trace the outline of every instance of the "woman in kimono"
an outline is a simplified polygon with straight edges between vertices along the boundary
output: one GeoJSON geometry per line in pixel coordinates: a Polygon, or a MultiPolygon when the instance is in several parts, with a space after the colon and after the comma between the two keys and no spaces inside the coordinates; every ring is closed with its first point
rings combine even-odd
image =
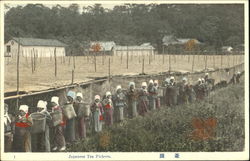
{"type": "Polygon", "coordinates": [[[155,100],[156,104],[156,108],[159,109],[160,109],[161,104],[160,103],[160,96],[158,96],[159,85],[158,80],[155,80],[154,83],[154,85],[156,92],[155,100]]]}
{"type": "Polygon", "coordinates": [[[13,122],[12,118],[10,114],[8,114],[8,106],[5,102],[4,107],[4,119],[3,117],[4,123],[4,152],[11,152],[12,145],[13,139],[13,133],[14,129],[13,122]]]}
{"type": "Polygon", "coordinates": [[[112,126],[113,124],[113,113],[114,109],[113,105],[111,92],[107,91],[106,94],[106,96],[103,101],[104,110],[105,116],[104,115],[105,120],[105,124],[108,126],[112,126]]]}
{"type": "Polygon", "coordinates": [[[188,103],[188,98],[187,91],[186,91],[188,87],[188,84],[187,79],[188,78],[184,77],[182,78],[182,82],[180,82],[178,86],[179,88],[178,105],[179,104],[183,104],[188,103]]]}
{"type": "Polygon", "coordinates": [[[120,122],[124,120],[124,109],[126,105],[125,99],[125,95],[122,91],[122,89],[120,85],[119,84],[116,88],[116,95],[115,93],[113,100],[114,98],[115,111],[116,121],[120,122]]]}
{"type": "Polygon", "coordinates": [[[84,108],[79,106],[81,105],[85,105],[83,101],[83,97],[82,93],[78,92],[76,95],[76,100],[74,105],[76,113],[77,113],[76,124],[76,138],[79,139],[77,138],[81,139],[86,138],[86,128],[87,120],[87,116],[84,116],[82,109],[78,109],[80,108],[84,108]]]}
{"type": "Polygon", "coordinates": [[[168,106],[170,106],[169,96],[170,90],[169,91],[170,82],[170,78],[166,78],[164,82],[165,91],[164,94],[165,92],[164,96],[165,100],[164,98],[165,101],[165,104],[168,106]]]}
{"type": "Polygon", "coordinates": [[[169,104],[170,106],[174,106],[177,105],[177,100],[179,93],[178,88],[176,84],[175,79],[172,75],[170,78],[170,83],[168,87],[169,104]]]}
{"type": "MultiPolygon", "coordinates": [[[[76,141],[75,136],[75,117],[74,117],[70,119],[67,119],[66,124],[65,134],[66,138],[65,138],[67,143],[74,143],[72,142],[76,141]]],[[[74,91],[68,91],[67,96],[67,101],[65,105],[68,106],[73,106],[75,99],[76,95],[74,91]]]]}
{"type": "Polygon", "coordinates": [[[66,124],[66,120],[65,116],[63,116],[63,114],[62,109],[59,105],[59,97],[55,96],[54,95],[51,99],[52,108],[52,112],[59,112],[61,113],[63,117],[62,118],[61,122],[58,125],[54,126],[54,146],[52,150],[55,151],[57,150],[62,151],[66,150],[66,146],[64,134],[64,129],[66,124]]]}
{"type": "Polygon", "coordinates": [[[19,108],[19,113],[16,119],[15,125],[15,129],[13,141],[13,151],[16,152],[32,152],[31,143],[30,127],[32,126],[33,122],[28,112],[29,107],[26,105],[21,105],[19,108]]]}
{"type": "Polygon", "coordinates": [[[151,110],[155,110],[156,108],[156,103],[155,101],[157,97],[156,88],[155,88],[153,80],[150,80],[149,83],[147,90],[148,92],[149,108],[151,110]]]}
{"type": "Polygon", "coordinates": [[[132,118],[137,116],[137,102],[138,94],[135,89],[135,84],[134,82],[130,82],[129,84],[129,88],[127,92],[126,93],[127,98],[128,102],[128,109],[129,117],[132,118]]]}
{"type": "Polygon", "coordinates": [[[205,96],[205,89],[203,83],[202,85],[202,80],[203,79],[199,78],[197,83],[194,88],[195,89],[196,97],[197,100],[203,100],[205,96]]]}
{"type": "Polygon", "coordinates": [[[94,131],[97,132],[97,133],[102,131],[102,124],[104,111],[102,105],[100,101],[100,96],[98,95],[96,95],[94,99],[95,99],[90,108],[91,108],[92,116],[93,121],[94,131]]]}
{"type": "Polygon", "coordinates": [[[44,114],[46,117],[46,121],[45,130],[44,132],[32,134],[32,150],[35,152],[51,152],[50,147],[49,131],[50,127],[52,118],[47,110],[47,102],[42,100],[39,100],[37,106],[37,112],[40,113],[44,114]]]}
{"type": "Polygon", "coordinates": [[[140,115],[144,116],[145,114],[146,112],[147,114],[148,108],[148,98],[147,83],[145,82],[143,82],[141,86],[141,88],[139,92],[139,96],[138,109],[140,115]]]}

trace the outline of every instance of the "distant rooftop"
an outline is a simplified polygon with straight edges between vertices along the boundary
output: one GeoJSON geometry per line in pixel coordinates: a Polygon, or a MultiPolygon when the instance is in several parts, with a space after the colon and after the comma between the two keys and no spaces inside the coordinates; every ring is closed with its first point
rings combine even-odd
{"type": "Polygon", "coordinates": [[[194,38],[177,38],[172,35],[168,35],[164,36],[162,40],[163,44],[167,46],[168,45],[183,44],[187,43],[189,40],[194,40],[196,44],[201,44],[201,42],[194,38]]]}
{"type": "Polygon", "coordinates": [[[116,45],[114,41],[105,41],[107,42],[101,41],[92,41],[91,43],[90,41],[90,46],[97,44],[99,44],[101,48],[100,51],[111,51],[113,47],[117,46],[116,45]]]}
{"type": "Polygon", "coordinates": [[[153,46],[147,43],[148,44],[143,44],[140,46],[116,46],[115,48],[117,51],[122,50],[120,51],[127,50],[150,50],[155,49],[153,46]]]}
{"type": "Polygon", "coordinates": [[[53,39],[48,39],[32,38],[21,38],[13,37],[12,40],[16,40],[14,41],[19,42],[20,40],[20,45],[25,46],[46,46],[59,47],[63,47],[67,46],[67,45],[57,40],[53,39]]]}

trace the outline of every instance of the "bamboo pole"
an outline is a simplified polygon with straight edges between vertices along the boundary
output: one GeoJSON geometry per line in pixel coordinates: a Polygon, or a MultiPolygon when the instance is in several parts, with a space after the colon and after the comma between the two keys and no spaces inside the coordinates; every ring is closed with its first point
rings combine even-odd
{"type": "Polygon", "coordinates": [[[34,64],[33,69],[35,72],[36,68],[36,56],[34,48],[33,49],[33,53],[34,57],[33,62],[34,64]]]}
{"type": "Polygon", "coordinates": [[[193,54],[192,65],[192,73],[194,68],[195,55],[196,54],[193,54]]]}
{"type": "Polygon", "coordinates": [[[127,70],[128,68],[129,64],[128,66],[129,63],[129,59],[128,50],[128,45],[127,48],[127,70]]]}
{"type": "Polygon", "coordinates": [[[102,59],[102,65],[104,65],[104,52],[103,50],[102,59]]]}
{"type": "Polygon", "coordinates": [[[73,69],[77,68],[76,67],[75,60],[75,56],[73,56],[73,69]]]}
{"type": "Polygon", "coordinates": [[[110,82],[110,77],[111,75],[110,70],[111,72],[110,67],[111,69],[110,57],[109,59],[109,63],[108,70],[109,80],[110,82]]]}
{"type": "Polygon", "coordinates": [[[94,65],[95,73],[97,71],[96,66],[96,52],[94,55],[94,65]]]}
{"type": "Polygon", "coordinates": [[[18,38],[18,46],[17,59],[17,95],[19,95],[19,72],[20,58],[20,38],[18,38]]]}
{"type": "Polygon", "coordinates": [[[205,55],[205,71],[207,68],[207,55],[205,55]]]}
{"type": "Polygon", "coordinates": [[[55,78],[57,75],[57,59],[56,52],[56,48],[55,47],[54,52],[55,66],[55,78]]]}
{"type": "Polygon", "coordinates": [[[123,52],[121,52],[121,63],[122,65],[123,57],[123,52]]]}
{"type": "Polygon", "coordinates": [[[142,73],[144,73],[144,58],[143,56],[142,63],[142,73]]]}
{"type": "Polygon", "coordinates": [[[33,57],[32,50],[30,50],[31,63],[32,75],[34,72],[34,68],[33,57]]]}
{"type": "Polygon", "coordinates": [[[72,80],[71,84],[75,83],[74,82],[74,68],[72,71],[72,80]]]}
{"type": "Polygon", "coordinates": [[[171,71],[171,55],[169,53],[169,74],[171,71]]]}

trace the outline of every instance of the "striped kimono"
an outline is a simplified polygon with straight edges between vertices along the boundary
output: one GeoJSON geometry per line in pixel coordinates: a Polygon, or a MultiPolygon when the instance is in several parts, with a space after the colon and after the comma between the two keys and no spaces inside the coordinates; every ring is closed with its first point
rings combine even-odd
{"type": "Polygon", "coordinates": [[[112,100],[108,98],[105,98],[103,101],[104,108],[105,114],[104,118],[105,120],[105,124],[108,126],[112,126],[113,124],[113,113],[114,109],[112,100]]]}
{"type": "Polygon", "coordinates": [[[94,103],[91,105],[92,119],[94,130],[96,132],[100,132],[102,131],[102,127],[103,115],[104,111],[101,103],[100,102],[98,103],[94,103]]]}
{"type": "MultiPolygon", "coordinates": [[[[66,118],[63,117],[63,121],[58,125],[54,127],[54,146],[59,148],[59,149],[65,146],[66,145],[65,141],[64,132],[64,128],[66,124],[66,118]]],[[[62,108],[59,106],[54,106],[53,108],[52,106],[52,110],[53,112],[57,111],[60,111],[62,114],[62,108]]]]}
{"type": "Polygon", "coordinates": [[[143,116],[147,113],[148,109],[148,92],[142,89],[139,91],[139,97],[138,108],[139,114],[143,116]]]}

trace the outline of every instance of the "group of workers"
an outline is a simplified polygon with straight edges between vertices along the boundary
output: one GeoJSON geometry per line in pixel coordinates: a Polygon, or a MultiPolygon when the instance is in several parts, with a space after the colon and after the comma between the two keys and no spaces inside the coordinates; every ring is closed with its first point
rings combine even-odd
{"type": "MultiPolygon", "coordinates": [[[[67,143],[71,144],[77,140],[86,138],[87,130],[91,128],[93,133],[98,133],[102,131],[103,124],[107,128],[112,126],[114,122],[120,123],[126,118],[133,118],[139,115],[143,116],[148,112],[156,109],[160,109],[162,102],[167,106],[172,107],[179,104],[185,104],[194,102],[196,100],[201,100],[208,96],[211,89],[211,80],[207,72],[203,78],[199,78],[196,84],[190,84],[187,78],[183,77],[181,82],[176,82],[173,76],[166,78],[160,88],[158,80],[151,80],[148,82],[142,82],[141,87],[137,89],[134,82],[129,82],[128,89],[122,89],[121,85],[117,86],[113,96],[109,90],[103,97],[96,95],[94,97],[93,103],[90,104],[83,101],[83,95],[82,93],[71,90],[67,92],[67,101],[63,104],[59,104],[59,97],[53,96],[50,100],[48,105],[46,100],[38,100],[36,113],[41,113],[45,118],[46,122],[44,130],[38,133],[32,133],[32,126],[34,126],[34,121],[31,116],[28,105],[20,105],[18,114],[14,117],[8,113],[8,105],[5,103],[4,110],[4,120],[5,142],[5,152],[40,152],[61,151],[65,151],[67,143]],[[85,108],[89,108],[89,114],[83,114],[80,112],[82,103],[85,108]],[[58,113],[60,117],[59,120],[54,119],[53,114],[58,113]],[[65,111],[66,107],[72,107],[71,110],[65,111]],[[70,118],[68,113],[73,114],[70,118]]],[[[233,76],[234,83],[239,83],[240,73],[239,72],[233,76]]]]}

